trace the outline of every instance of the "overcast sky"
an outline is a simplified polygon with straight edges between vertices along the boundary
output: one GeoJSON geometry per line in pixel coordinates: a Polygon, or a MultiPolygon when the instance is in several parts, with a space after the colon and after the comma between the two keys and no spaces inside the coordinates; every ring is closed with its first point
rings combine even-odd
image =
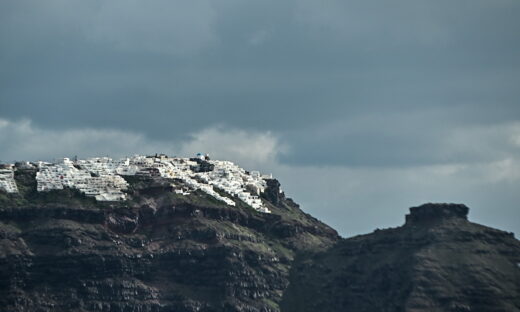
{"type": "Polygon", "coordinates": [[[124,155],[161,152],[182,156],[208,151],[214,158],[233,160],[249,169],[271,172],[280,180],[287,195],[309,212],[347,236],[402,224],[408,207],[428,202],[455,202],[469,205],[471,220],[520,234],[520,2],[515,0],[398,0],[390,2],[382,0],[275,0],[250,1],[228,0],[144,1],[132,0],[4,0],[0,2],[0,161],[50,159],[66,156],[124,155]]]}

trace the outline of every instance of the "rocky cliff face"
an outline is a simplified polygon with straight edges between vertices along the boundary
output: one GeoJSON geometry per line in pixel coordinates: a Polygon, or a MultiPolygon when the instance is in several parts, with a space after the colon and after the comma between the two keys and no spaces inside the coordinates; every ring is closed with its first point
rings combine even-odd
{"type": "Polygon", "coordinates": [[[160,178],[133,177],[131,181],[130,200],[118,203],[100,203],[73,190],[67,190],[39,193],[35,191],[34,170],[18,170],[15,177],[21,194],[0,193],[0,306],[2,311],[238,311],[279,311],[279,305],[289,280],[289,272],[296,254],[303,251],[316,251],[330,246],[339,239],[336,231],[301,211],[296,204],[279,192],[277,181],[270,181],[264,199],[272,214],[260,213],[244,204],[232,208],[200,191],[187,196],[173,193],[169,182],[160,178]]]}
{"type": "Polygon", "coordinates": [[[38,193],[33,169],[15,171],[19,194],[0,193],[0,311],[103,311],[107,312],[222,311],[357,311],[520,311],[520,243],[512,234],[469,222],[465,205],[431,204],[411,208],[402,227],[376,231],[370,234],[341,240],[335,231],[302,211],[280,191],[279,181],[269,180],[262,198],[272,214],[260,213],[238,200],[234,208],[200,191],[185,195],[174,193],[170,179],[130,176],[129,200],[122,202],[97,202],[72,189],[38,193]]]}
{"type": "Polygon", "coordinates": [[[468,209],[465,205],[443,204],[428,204],[412,208],[403,227],[376,231],[370,234],[344,240],[328,250],[299,257],[291,271],[291,284],[285,293],[282,305],[283,311],[415,311],[520,311],[520,243],[512,234],[469,222],[467,218],[468,209]]]}

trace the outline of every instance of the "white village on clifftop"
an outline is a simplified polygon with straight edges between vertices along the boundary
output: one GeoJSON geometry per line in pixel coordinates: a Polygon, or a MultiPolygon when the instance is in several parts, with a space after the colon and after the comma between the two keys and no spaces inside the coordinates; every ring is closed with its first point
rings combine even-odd
{"type": "Polygon", "coordinates": [[[260,212],[269,213],[270,211],[262,202],[259,196],[267,186],[266,180],[273,177],[269,175],[262,175],[257,171],[249,172],[229,161],[210,160],[209,156],[198,153],[196,157],[190,158],[169,157],[163,154],[152,156],[144,156],[138,155],[117,160],[107,157],[98,157],[81,160],[72,160],[67,157],[53,163],[40,161],[1,165],[0,170],[0,189],[10,193],[17,193],[18,189],[14,176],[14,169],[36,169],[37,192],[42,192],[67,188],[77,189],[87,196],[92,197],[99,201],[119,201],[127,199],[127,195],[124,191],[128,188],[128,182],[122,177],[127,176],[139,176],[160,177],[179,180],[183,181],[183,186],[175,189],[175,193],[187,195],[194,191],[200,190],[229,205],[235,206],[235,202],[231,198],[236,197],[260,212]],[[215,188],[222,190],[228,197],[217,192],[215,188]]]}

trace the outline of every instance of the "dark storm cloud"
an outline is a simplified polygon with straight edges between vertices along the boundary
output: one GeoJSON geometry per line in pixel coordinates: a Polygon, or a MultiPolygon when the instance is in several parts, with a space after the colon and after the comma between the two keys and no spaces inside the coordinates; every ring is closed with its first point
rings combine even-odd
{"type": "Polygon", "coordinates": [[[3,1],[2,38],[2,93],[3,113],[10,117],[32,117],[38,123],[54,127],[82,124],[103,126],[107,124],[148,131],[162,129],[180,132],[190,129],[183,115],[197,115],[192,126],[199,127],[219,121],[242,127],[281,129],[300,129],[310,124],[321,124],[333,117],[342,118],[373,110],[390,111],[428,106],[445,106],[462,105],[468,108],[492,105],[508,112],[501,118],[511,118],[510,110],[517,114],[515,99],[519,97],[513,82],[518,82],[519,23],[515,17],[519,5],[514,2],[447,2],[403,1],[391,6],[375,1],[332,1],[322,5],[311,1],[296,1],[249,3],[230,1],[211,3],[205,1],[183,2],[158,1],[147,4],[137,2],[3,1]],[[103,119],[91,108],[102,108],[106,113],[103,119]],[[56,112],[61,109],[66,113],[46,114],[50,110],[56,112]],[[155,121],[148,124],[139,122],[143,119],[155,121]],[[76,114],[66,112],[71,106],[76,114]],[[477,76],[476,87],[470,84],[477,76]]]}
{"type": "Polygon", "coordinates": [[[312,1],[297,1],[246,3],[236,1],[210,2],[155,1],[146,4],[139,2],[3,1],[1,65],[2,70],[2,113],[8,117],[29,117],[39,124],[56,128],[74,125],[113,126],[155,133],[160,129],[179,134],[216,123],[225,123],[239,127],[282,130],[299,130],[328,123],[331,118],[346,119],[369,112],[393,112],[401,110],[461,106],[468,110],[477,108],[469,119],[464,110],[452,122],[470,122],[474,119],[509,119],[518,117],[517,98],[519,40],[518,3],[505,1],[437,2],[401,0],[390,7],[379,1],[333,1],[323,4],[312,1]],[[185,116],[195,116],[188,125],[185,116]]]}

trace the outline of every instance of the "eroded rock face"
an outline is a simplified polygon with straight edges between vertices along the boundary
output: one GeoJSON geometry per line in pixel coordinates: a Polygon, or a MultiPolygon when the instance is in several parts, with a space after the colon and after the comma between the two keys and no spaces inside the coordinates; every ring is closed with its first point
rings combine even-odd
{"type": "Polygon", "coordinates": [[[327,251],[299,257],[291,271],[291,284],[285,293],[282,307],[283,311],[430,311],[520,311],[520,243],[512,234],[473,223],[467,220],[468,209],[465,205],[449,204],[428,204],[412,208],[403,227],[376,231],[370,234],[343,240],[327,251]]]}
{"type": "Polygon", "coordinates": [[[36,193],[30,173],[17,176],[21,191],[19,195],[0,195],[0,235],[0,310],[11,311],[266,311],[279,311],[279,303],[288,284],[289,271],[296,253],[307,250],[318,250],[332,245],[339,237],[334,230],[302,212],[293,202],[282,199],[266,203],[274,213],[268,214],[260,213],[247,206],[230,207],[198,191],[186,197],[172,192],[170,184],[162,179],[137,179],[131,183],[131,201],[120,203],[99,203],[72,190],[36,193]]]}
{"type": "Polygon", "coordinates": [[[267,187],[263,195],[264,199],[265,198],[274,204],[277,205],[283,200],[285,199],[285,196],[283,192],[281,192],[280,184],[278,180],[274,179],[268,179],[267,181],[266,179],[267,185],[267,187]]]}
{"type": "Polygon", "coordinates": [[[418,207],[414,207],[410,208],[410,214],[406,215],[406,225],[412,225],[416,224],[421,225],[431,224],[444,221],[460,219],[467,220],[469,209],[468,207],[462,204],[436,204],[428,203],[430,204],[425,204],[418,207]]]}

